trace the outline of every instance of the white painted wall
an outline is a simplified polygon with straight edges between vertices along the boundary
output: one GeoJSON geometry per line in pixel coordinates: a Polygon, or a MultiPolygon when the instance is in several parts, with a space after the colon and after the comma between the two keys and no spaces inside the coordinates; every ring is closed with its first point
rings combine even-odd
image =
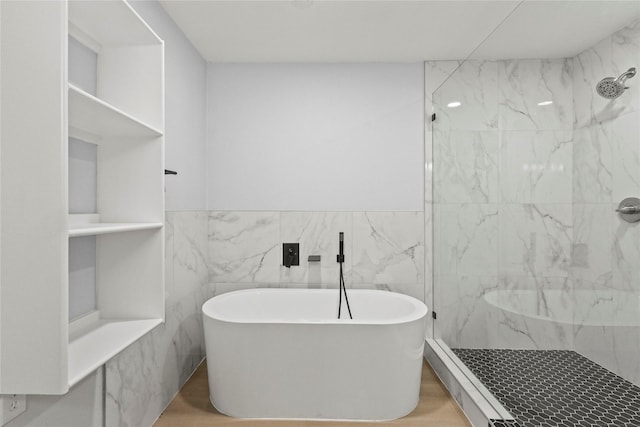
{"type": "Polygon", "coordinates": [[[97,53],[81,43],[70,35],[68,38],[68,59],[69,63],[68,70],[68,78],[69,82],[88,93],[96,96],[97,92],[97,53]]]}
{"type": "Polygon", "coordinates": [[[158,2],[154,1],[129,1],[132,6],[164,41],[165,45],[165,168],[178,171],[178,176],[166,176],[166,211],[191,210],[203,210],[205,206],[205,147],[206,63],[158,2]]]}
{"type": "Polygon", "coordinates": [[[83,236],[69,239],[69,319],[70,321],[96,310],[97,306],[96,299],[96,236],[83,236]]]}
{"type": "Polygon", "coordinates": [[[97,146],[74,138],[69,138],[69,144],[68,148],[69,154],[68,162],[69,176],[69,213],[74,214],[97,214],[97,146]]]}
{"type": "Polygon", "coordinates": [[[66,395],[28,395],[27,411],[4,426],[6,427],[104,427],[103,420],[104,413],[103,408],[103,392],[104,384],[103,369],[102,367],[78,383],[66,395]]]}
{"type": "Polygon", "coordinates": [[[424,84],[422,63],[397,63],[393,64],[209,64],[207,79],[207,210],[293,210],[316,211],[343,210],[395,210],[423,211],[423,203],[423,104],[424,84]]]}

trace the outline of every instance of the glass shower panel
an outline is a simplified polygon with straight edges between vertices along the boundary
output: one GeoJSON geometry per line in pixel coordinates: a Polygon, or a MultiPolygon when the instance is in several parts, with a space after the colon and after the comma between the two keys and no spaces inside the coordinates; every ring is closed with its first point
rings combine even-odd
{"type": "MultiPolygon", "coordinates": [[[[604,77],[616,77],[632,67],[640,67],[640,3],[615,6],[629,8],[629,21],[625,26],[564,56],[552,55],[514,55],[496,60],[496,53],[511,33],[511,45],[519,19],[536,12],[534,3],[517,9],[431,96],[436,119],[432,124],[433,305],[438,317],[434,322],[434,335],[464,361],[470,361],[473,350],[485,349],[485,363],[499,367],[505,365],[502,350],[563,350],[581,355],[640,387],[640,276],[640,223],[627,223],[615,210],[624,197],[640,197],[640,77],[627,79],[628,89],[617,99],[604,99],[598,95],[594,87],[604,77]]],[[[593,13],[598,4],[556,3],[572,10],[576,20],[593,13]]]]}
{"type": "MultiPolygon", "coordinates": [[[[628,197],[640,197],[640,80],[637,76],[626,81],[627,89],[616,99],[605,99],[597,94],[595,87],[601,79],[612,76],[616,77],[631,67],[640,67],[640,19],[636,19],[621,29],[585,49],[573,58],[574,74],[574,89],[573,216],[573,250],[572,277],[574,284],[574,350],[640,387],[640,365],[637,357],[640,349],[640,223],[628,223],[615,211],[620,201],[628,197]]],[[[640,9],[640,4],[636,2],[636,10],[640,9]]]]}
{"type": "Polygon", "coordinates": [[[497,84],[496,63],[488,61],[466,61],[435,91],[433,99],[436,119],[433,123],[433,177],[434,253],[434,303],[439,315],[434,328],[436,338],[441,338],[452,348],[462,347],[485,348],[491,335],[495,335],[488,325],[486,302],[482,297],[487,291],[497,288],[497,203],[498,199],[497,176],[498,135],[497,128],[497,84]]]}

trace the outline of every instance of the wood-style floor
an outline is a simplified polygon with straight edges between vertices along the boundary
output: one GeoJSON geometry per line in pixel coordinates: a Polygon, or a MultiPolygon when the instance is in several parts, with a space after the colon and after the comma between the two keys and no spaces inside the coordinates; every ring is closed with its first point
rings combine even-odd
{"type": "Polygon", "coordinates": [[[330,427],[338,426],[363,427],[401,426],[408,427],[467,427],[471,425],[450,395],[429,366],[425,364],[423,368],[419,403],[416,409],[405,417],[393,421],[369,423],[363,422],[301,421],[267,420],[237,419],[223,415],[216,411],[209,401],[208,382],[205,362],[201,365],[159,418],[153,427],[218,427],[222,426],[239,427],[330,427]]]}

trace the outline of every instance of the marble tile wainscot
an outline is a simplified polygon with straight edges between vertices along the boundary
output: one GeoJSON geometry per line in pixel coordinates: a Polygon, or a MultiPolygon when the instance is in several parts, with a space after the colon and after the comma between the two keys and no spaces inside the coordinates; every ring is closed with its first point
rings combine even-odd
{"type": "Polygon", "coordinates": [[[209,297],[207,258],[207,213],[203,211],[166,212],[165,243],[165,257],[166,321],[106,364],[105,422],[107,426],[136,427],[152,424],[205,357],[201,310],[202,305],[209,297]]]}

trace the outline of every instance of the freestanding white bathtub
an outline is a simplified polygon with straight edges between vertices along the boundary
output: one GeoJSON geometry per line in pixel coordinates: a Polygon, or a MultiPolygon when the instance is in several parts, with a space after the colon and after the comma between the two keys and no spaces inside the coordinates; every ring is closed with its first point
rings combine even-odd
{"type": "Polygon", "coordinates": [[[345,319],[346,309],[343,299],[343,319],[337,320],[338,289],[252,289],[223,294],[208,300],[203,306],[204,328],[211,403],[223,414],[245,418],[364,420],[392,420],[408,414],[417,406],[420,386],[427,307],[417,299],[397,293],[372,290],[348,290],[353,320],[345,319]]]}

